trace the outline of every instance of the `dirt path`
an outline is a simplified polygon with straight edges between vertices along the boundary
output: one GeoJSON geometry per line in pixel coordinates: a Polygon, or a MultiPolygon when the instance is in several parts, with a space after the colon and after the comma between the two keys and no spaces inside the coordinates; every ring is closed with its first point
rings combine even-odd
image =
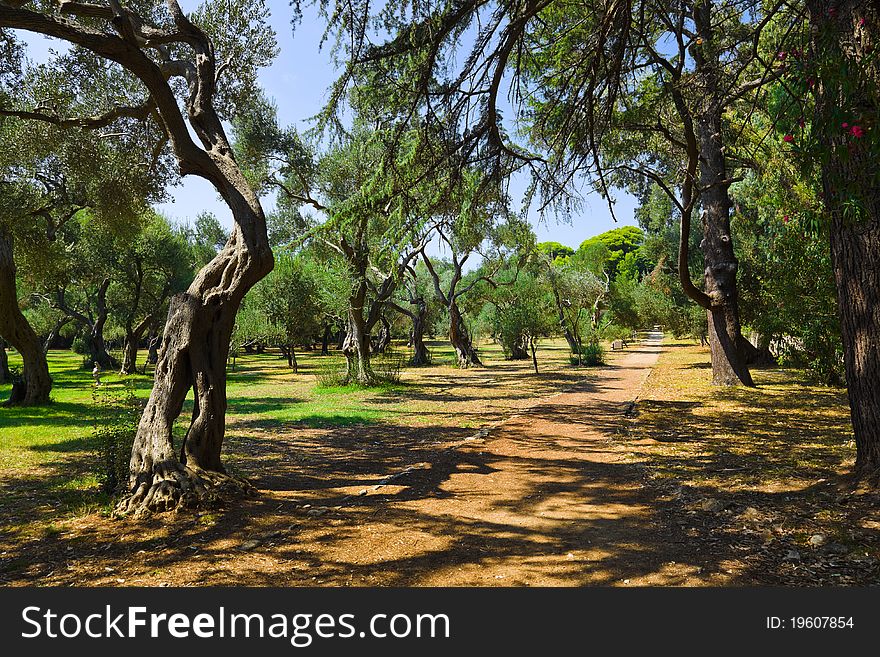
{"type": "MultiPolygon", "coordinates": [[[[365,524],[348,539],[354,543],[365,541],[373,548],[373,564],[389,564],[398,583],[425,585],[494,585],[677,584],[693,583],[699,567],[679,565],[676,559],[684,548],[685,539],[664,526],[652,504],[652,495],[642,485],[638,466],[627,463],[625,455],[612,441],[624,428],[626,410],[637,396],[660,352],[660,334],[653,334],[647,342],[634,348],[595,379],[553,397],[502,423],[476,444],[449,451],[424,470],[417,470],[394,482],[404,499],[388,499],[383,525],[365,524]],[[405,500],[407,487],[435,492],[405,500]]],[[[350,543],[351,556],[361,550],[350,543]]]]}
{"type": "Polygon", "coordinates": [[[175,520],[153,518],[139,523],[87,516],[26,546],[30,564],[5,581],[12,584],[97,585],[392,585],[650,585],[723,584],[729,579],[717,562],[702,575],[704,560],[675,518],[666,518],[653,490],[644,486],[644,471],[620,438],[627,425],[627,415],[661,350],[659,333],[627,351],[589,380],[544,400],[473,438],[451,446],[447,434],[396,426],[370,426],[323,434],[303,448],[301,430],[259,438],[248,445],[260,467],[254,479],[262,495],[235,505],[226,512],[181,515],[175,520]]]}

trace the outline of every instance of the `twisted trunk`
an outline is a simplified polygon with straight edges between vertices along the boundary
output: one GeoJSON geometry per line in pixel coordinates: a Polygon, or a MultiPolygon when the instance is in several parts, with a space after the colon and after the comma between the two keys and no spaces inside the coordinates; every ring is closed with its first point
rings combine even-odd
{"type": "Polygon", "coordinates": [[[410,362],[411,366],[422,366],[430,364],[430,355],[424,343],[424,335],[426,327],[427,305],[423,298],[411,296],[410,303],[415,309],[409,310],[393,302],[388,302],[390,307],[407,316],[413,325],[410,334],[409,346],[413,348],[413,356],[410,362]]]}
{"type": "Polygon", "coordinates": [[[376,378],[371,367],[371,345],[369,329],[364,314],[364,308],[368,291],[365,280],[362,276],[349,298],[348,311],[348,323],[342,349],[347,361],[347,368],[346,381],[362,385],[369,385],[375,382],[376,378]]]}
{"type": "Polygon", "coordinates": [[[38,405],[49,403],[52,381],[40,340],[22,313],[18,305],[14,256],[12,235],[0,229],[0,336],[20,353],[23,361],[22,377],[20,381],[15,381],[9,398],[6,403],[10,405],[38,405]]]}
{"type": "Polygon", "coordinates": [[[412,324],[411,341],[411,345],[413,349],[413,356],[411,362],[412,366],[424,366],[430,364],[430,354],[424,342],[424,335],[426,328],[427,305],[424,300],[420,298],[415,303],[416,309],[411,315],[412,324]]]}
{"type": "MultiPolygon", "coordinates": [[[[150,101],[120,116],[155,117],[175,154],[181,176],[196,175],[210,182],[230,208],[234,223],[232,235],[222,250],[200,271],[187,290],[171,299],[152,392],[139,424],[130,459],[130,494],[119,503],[119,511],[137,513],[169,509],[214,501],[228,490],[238,492],[250,489],[246,483],[225,474],[220,458],[225,426],[226,393],[226,364],[235,317],[245,293],[273,268],[274,260],[268,241],[265,218],[258,199],[236,163],[232,148],[214,104],[219,74],[214,43],[199,26],[191,22],[176,0],[167,0],[161,25],[150,25],[155,7],[150,6],[150,16],[138,15],[135,7],[112,2],[110,6],[71,4],[71,16],[62,18],[22,7],[26,3],[0,3],[0,27],[27,30],[82,46],[101,58],[118,63],[143,83],[150,101]],[[173,427],[190,388],[194,397],[192,418],[181,445],[173,445],[173,427]],[[179,96],[183,84],[188,89],[184,99],[179,96]],[[89,25],[79,22],[84,15],[89,25]]],[[[89,121],[87,127],[102,127],[119,118],[109,111],[105,120],[89,121]]]]}
{"type": "Polygon", "coordinates": [[[528,347],[529,339],[527,335],[519,335],[512,343],[510,347],[510,360],[525,360],[529,358],[529,354],[528,347]]]}
{"type": "Polygon", "coordinates": [[[266,234],[265,219],[258,201],[235,169],[226,173],[237,184],[225,193],[235,220],[233,233],[226,245],[198,274],[186,292],[174,296],[171,300],[155,375],[155,383],[137,431],[130,464],[130,495],[119,504],[120,511],[137,513],[166,510],[212,503],[230,494],[241,494],[251,489],[245,481],[226,475],[220,456],[225,432],[226,392],[226,367],[234,321],[244,295],[259,280],[271,270],[274,262],[266,234]],[[193,393],[193,410],[189,426],[180,446],[173,445],[173,426],[190,389],[193,393]]]}
{"type": "Polygon", "coordinates": [[[450,317],[450,325],[449,334],[450,342],[456,353],[459,368],[467,368],[471,366],[481,366],[483,365],[473,345],[468,331],[463,318],[454,297],[451,297],[448,308],[450,317]]]}
{"type": "Polygon", "coordinates": [[[123,360],[120,372],[123,374],[134,374],[136,370],[137,357],[139,346],[145,332],[152,321],[152,317],[148,316],[139,324],[133,328],[129,327],[126,330],[125,342],[123,349],[123,360]]]}
{"type": "Polygon", "coordinates": [[[110,278],[104,278],[95,295],[94,300],[96,315],[92,314],[91,309],[82,312],[69,305],[66,298],[66,291],[63,287],[57,291],[55,307],[65,313],[70,319],[79,323],[85,330],[84,338],[88,352],[87,366],[92,367],[96,365],[104,370],[115,369],[119,367],[118,361],[109,354],[107,350],[103,332],[108,318],[108,309],[106,303],[106,296],[110,283],[110,278]]]}
{"type": "Polygon", "coordinates": [[[391,328],[389,323],[383,315],[380,319],[381,328],[377,337],[371,347],[373,355],[384,353],[391,342],[391,328]]]}

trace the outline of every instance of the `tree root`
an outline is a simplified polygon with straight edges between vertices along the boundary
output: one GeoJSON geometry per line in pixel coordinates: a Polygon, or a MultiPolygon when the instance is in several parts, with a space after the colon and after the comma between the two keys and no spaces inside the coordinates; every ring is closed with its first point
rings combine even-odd
{"type": "Polygon", "coordinates": [[[120,516],[142,517],[157,513],[199,508],[216,508],[224,505],[228,501],[256,494],[256,489],[245,479],[223,473],[191,468],[178,464],[166,464],[154,467],[151,481],[140,480],[135,486],[133,490],[121,499],[116,506],[114,513],[120,516]]]}

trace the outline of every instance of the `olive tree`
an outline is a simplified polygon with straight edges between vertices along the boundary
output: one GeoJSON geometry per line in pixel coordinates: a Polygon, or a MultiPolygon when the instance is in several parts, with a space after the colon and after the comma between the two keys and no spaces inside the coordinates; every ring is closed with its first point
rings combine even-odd
{"type": "Polygon", "coordinates": [[[146,115],[157,123],[182,175],[197,175],[212,183],[232,212],[233,228],[229,241],[199,272],[187,290],[171,301],[153,389],[138,428],[132,452],[130,494],[119,508],[129,512],[172,509],[209,500],[224,490],[241,490],[244,484],[226,474],[221,459],[226,407],[226,359],[236,312],[246,292],[271,270],[274,262],[267,238],[265,217],[259,199],[239,168],[223,123],[256,85],[256,70],[275,56],[275,36],[264,21],[264,2],[208,2],[188,17],[176,0],[146,5],[124,5],[116,0],[32,5],[26,0],[5,0],[0,3],[0,27],[24,30],[60,39],[93,54],[117,76],[131,81],[129,94],[108,96],[90,116],[60,117],[50,108],[21,108],[23,118],[53,122],[60,119],[87,127],[104,127],[126,117],[146,115]],[[182,445],[173,445],[173,426],[189,390],[194,392],[194,410],[182,445]]]}

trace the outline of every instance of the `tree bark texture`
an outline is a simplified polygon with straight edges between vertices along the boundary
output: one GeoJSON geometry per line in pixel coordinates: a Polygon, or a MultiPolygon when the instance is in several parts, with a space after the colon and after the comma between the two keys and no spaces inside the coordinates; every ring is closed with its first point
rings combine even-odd
{"type": "Polygon", "coordinates": [[[476,351],[473,346],[470,336],[454,296],[450,296],[450,303],[448,307],[450,321],[449,336],[450,342],[456,353],[457,361],[459,368],[467,368],[473,366],[481,366],[483,365],[476,351]]]}
{"type": "Polygon", "coordinates": [[[817,79],[814,125],[823,131],[822,147],[826,152],[822,172],[822,183],[825,208],[828,214],[832,262],[837,290],[847,388],[856,447],[855,473],[858,478],[876,484],[880,478],[880,180],[876,156],[878,140],[876,132],[857,137],[839,128],[836,119],[843,110],[866,131],[878,131],[880,84],[880,73],[876,61],[876,52],[880,45],[880,7],[865,0],[811,0],[807,3],[811,20],[814,56],[825,63],[826,69],[817,79]]]}
{"type": "Polygon", "coordinates": [[[15,381],[7,405],[40,405],[49,403],[52,381],[42,343],[19,308],[16,284],[16,268],[14,260],[14,242],[11,234],[0,229],[0,336],[20,353],[23,361],[22,376],[20,381],[15,381]]]}
{"type": "Polygon", "coordinates": [[[700,4],[695,10],[695,23],[699,35],[710,50],[704,54],[700,50],[695,57],[696,70],[705,95],[697,110],[696,129],[699,148],[699,181],[703,226],[703,240],[701,244],[705,265],[704,289],[711,302],[708,312],[709,335],[713,383],[717,385],[755,385],[738,346],[742,339],[739,315],[737,281],[738,262],[734,254],[730,222],[731,204],[723,140],[721,85],[718,75],[718,56],[711,51],[713,40],[711,21],[711,3],[700,4]]]}

